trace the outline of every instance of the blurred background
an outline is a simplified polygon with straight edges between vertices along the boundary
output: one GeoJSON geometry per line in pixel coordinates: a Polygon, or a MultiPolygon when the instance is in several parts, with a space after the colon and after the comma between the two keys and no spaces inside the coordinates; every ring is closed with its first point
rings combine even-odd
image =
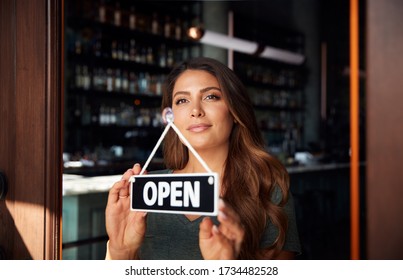
{"type": "MultiPolygon", "coordinates": [[[[106,191],[117,177],[136,162],[145,163],[161,133],[160,113],[161,89],[166,75],[176,63],[190,57],[206,56],[215,58],[230,66],[247,86],[268,151],[280,159],[287,167],[291,176],[291,188],[295,198],[303,252],[300,259],[349,258],[349,153],[350,146],[349,121],[349,1],[173,1],[65,1],[65,90],[64,139],[63,258],[103,258],[105,251],[104,207],[106,202],[106,191]],[[287,61],[278,56],[267,58],[257,54],[249,54],[207,44],[189,37],[187,32],[190,27],[198,27],[207,33],[211,31],[300,55],[304,61],[287,61]]],[[[161,155],[157,154],[151,163],[150,170],[163,168],[161,155]]],[[[365,166],[365,138],[361,138],[361,163],[365,166]]],[[[365,126],[365,110],[362,106],[360,127],[363,134],[365,126]]],[[[365,68],[365,49],[361,46],[361,67],[365,68]]],[[[362,43],[365,35],[363,27],[360,34],[362,43]]],[[[362,71],[361,81],[365,81],[365,72],[362,71]]],[[[362,15],[361,26],[365,19],[362,15]]]]}

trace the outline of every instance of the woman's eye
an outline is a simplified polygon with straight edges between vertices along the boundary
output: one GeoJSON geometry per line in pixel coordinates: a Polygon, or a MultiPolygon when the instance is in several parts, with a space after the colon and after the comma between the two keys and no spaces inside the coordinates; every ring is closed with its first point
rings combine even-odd
{"type": "Polygon", "coordinates": [[[210,100],[219,100],[220,98],[220,96],[214,94],[210,94],[206,96],[205,99],[210,100]]]}
{"type": "Polygon", "coordinates": [[[182,98],[181,99],[177,99],[175,102],[176,105],[178,105],[186,102],[186,99],[182,98]]]}

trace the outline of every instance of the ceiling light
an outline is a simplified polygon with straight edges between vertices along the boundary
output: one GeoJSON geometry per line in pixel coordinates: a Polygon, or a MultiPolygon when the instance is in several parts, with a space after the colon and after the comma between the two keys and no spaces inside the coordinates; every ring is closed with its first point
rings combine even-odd
{"type": "Polygon", "coordinates": [[[286,50],[276,48],[267,46],[262,46],[257,43],[246,40],[228,36],[226,35],[196,27],[192,27],[188,29],[188,36],[192,39],[196,40],[204,44],[236,51],[261,57],[279,61],[291,64],[302,64],[306,58],[303,55],[286,50]]]}

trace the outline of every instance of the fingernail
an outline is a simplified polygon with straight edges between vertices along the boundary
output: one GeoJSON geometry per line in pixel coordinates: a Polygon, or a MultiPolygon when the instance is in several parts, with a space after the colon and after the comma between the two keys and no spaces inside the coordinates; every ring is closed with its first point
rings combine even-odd
{"type": "Polygon", "coordinates": [[[147,216],[148,212],[144,212],[143,214],[143,218],[147,216]]]}
{"type": "Polygon", "coordinates": [[[219,233],[219,230],[217,226],[215,225],[213,225],[213,229],[212,227],[214,233],[217,234],[219,233]]]}
{"type": "Polygon", "coordinates": [[[133,166],[136,167],[141,166],[139,165],[141,164],[137,163],[133,166]]]}

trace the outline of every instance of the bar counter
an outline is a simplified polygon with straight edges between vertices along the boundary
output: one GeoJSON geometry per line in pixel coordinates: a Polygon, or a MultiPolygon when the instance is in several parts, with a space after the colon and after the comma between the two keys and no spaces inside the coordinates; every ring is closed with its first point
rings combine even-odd
{"type": "MultiPolygon", "coordinates": [[[[117,175],[95,176],[90,177],[86,176],[70,174],[63,174],[63,196],[76,195],[90,193],[103,192],[107,192],[113,184],[121,179],[121,174],[117,175]]],[[[349,163],[331,163],[327,164],[321,164],[303,165],[286,167],[290,175],[294,174],[310,172],[315,172],[335,170],[347,168],[349,167],[349,163]]]]}

